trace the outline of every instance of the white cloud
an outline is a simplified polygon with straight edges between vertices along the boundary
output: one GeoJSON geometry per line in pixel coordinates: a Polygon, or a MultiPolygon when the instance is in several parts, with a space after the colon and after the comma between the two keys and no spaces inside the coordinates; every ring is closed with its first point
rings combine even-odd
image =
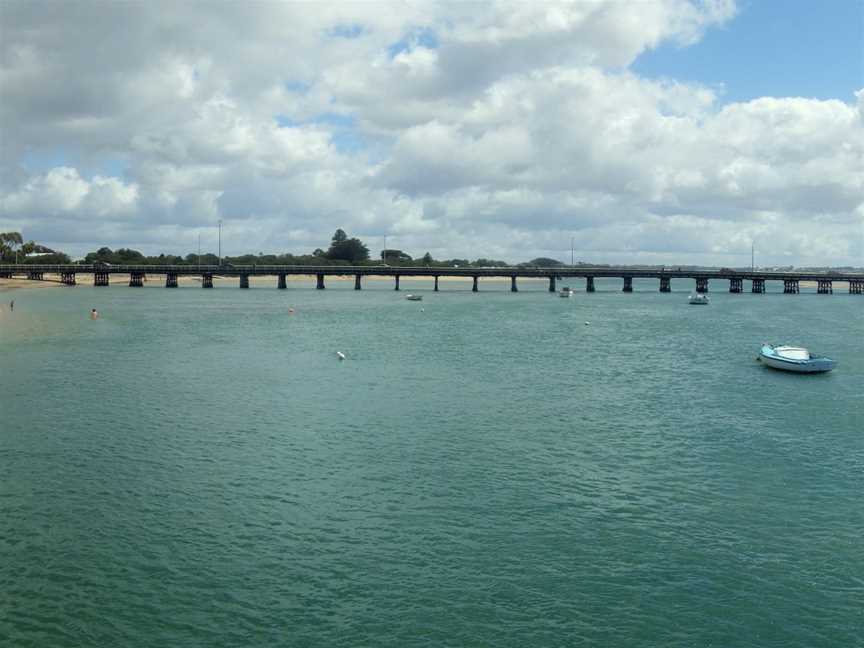
{"type": "Polygon", "coordinates": [[[28,234],[80,252],[92,245],[139,245],[148,250],[186,252],[197,236],[222,218],[235,250],[306,250],[325,245],[336,226],[378,244],[385,232],[411,253],[520,259],[541,254],[563,257],[574,234],[581,254],[594,260],[734,263],[751,239],[772,241],[780,256],[799,255],[801,262],[860,262],[864,187],[864,90],[851,102],[769,97],[721,106],[712,89],[692,83],[644,80],[627,69],[640,53],[664,43],[685,47],[734,17],[735,3],[664,0],[637,3],[577,2],[263,4],[250,8],[235,4],[190,5],[78,3],[74,4],[7,3],[0,17],[4,37],[0,45],[0,135],[0,226],[24,227],[28,234]]]}

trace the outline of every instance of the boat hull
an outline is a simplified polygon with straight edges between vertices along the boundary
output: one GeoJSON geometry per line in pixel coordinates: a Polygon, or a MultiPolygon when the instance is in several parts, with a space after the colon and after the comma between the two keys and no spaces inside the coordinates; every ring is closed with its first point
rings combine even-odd
{"type": "Polygon", "coordinates": [[[805,360],[800,360],[784,358],[777,355],[768,347],[763,347],[760,352],[759,359],[763,364],[774,369],[797,373],[822,373],[830,371],[834,368],[835,362],[829,358],[812,358],[805,360]]]}

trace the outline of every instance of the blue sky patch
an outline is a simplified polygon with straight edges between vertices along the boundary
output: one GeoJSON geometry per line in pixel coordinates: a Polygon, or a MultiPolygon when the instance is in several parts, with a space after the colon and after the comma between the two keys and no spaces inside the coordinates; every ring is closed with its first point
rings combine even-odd
{"type": "Polygon", "coordinates": [[[683,48],[668,44],[642,54],[631,66],[633,73],[650,78],[672,78],[682,82],[696,82],[712,87],[725,87],[725,92],[718,98],[721,103],[748,101],[762,96],[854,100],[853,93],[864,86],[864,64],[862,60],[862,25],[864,21],[864,4],[857,0],[834,0],[826,5],[806,0],[788,0],[781,4],[769,2],[749,2],[740,7],[738,15],[723,27],[709,29],[699,43],[683,48]]]}
{"type": "Polygon", "coordinates": [[[440,45],[436,34],[431,28],[423,27],[419,27],[411,30],[400,40],[390,45],[387,49],[388,54],[391,59],[403,52],[410,51],[417,47],[423,47],[429,49],[437,49],[440,45]]]}

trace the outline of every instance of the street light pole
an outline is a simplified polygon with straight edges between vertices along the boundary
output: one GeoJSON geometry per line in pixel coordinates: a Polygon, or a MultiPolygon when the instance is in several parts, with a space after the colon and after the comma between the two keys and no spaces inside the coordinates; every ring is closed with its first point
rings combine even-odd
{"type": "Polygon", "coordinates": [[[218,262],[221,267],[221,237],[222,223],[222,219],[219,219],[218,224],[218,262]]]}
{"type": "Polygon", "coordinates": [[[198,266],[200,269],[200,265],[201,245],[201,238],[200,233],[199,231],[198,238],[198,258],[197,260],[198,266]]]}
{"type": "Polygon", "coordinates": [[[574,237],[571,236],[571,267],[574,266],[574,237]]]}

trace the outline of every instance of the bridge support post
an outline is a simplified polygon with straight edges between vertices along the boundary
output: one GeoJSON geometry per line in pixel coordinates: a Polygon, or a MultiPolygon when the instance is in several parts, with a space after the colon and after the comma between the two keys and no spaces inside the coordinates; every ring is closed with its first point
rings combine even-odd
{"type": "Polygon", "coordinates": [[[65,285],[72,285],[72,286],[76,285],[76,276],[74,272],[62,272],[61,275],[61,283],[65,285]]]}
{"type": "Polygon", "coordinates": [[[239,287],[242,289],[248,289],[249,287],[249,275],[247,274],[241,274],[239,278],[239,287]]]}
{"type": "Polygon", "coordinates": [[[359,291],[362,288],[361,283],[361,277],[360,273],[355,275],[355,280],[354,289],[359,291]]]}
{"type": "Polygon", "coordinates": [[[213,273],[204,273],[202,276],[202,288],[206,288],[213,289],[213,273]]]}
{"type": "Polygon", "coordinates": [[[765,280],[762,278],[753,278],[752,280],[751,293],[765,293],[765,280]]]}
{"type": "Polygon", "coordinates": [[[799,294],[799,281],[796,279],[784,279],[784,294],[799,294]]]}
{"type": "Polygon", "coordinates": [[[627,293],[633,292],[632,281],[632,276],[624,276],[623,279],[623,286],[622,291],[627,293]]]}
{"type": "Polygon", "coordinates": [[[317,290],[321,290],[325,289],[324,276],[325,275],[320,273],[316,275],[317,282],[316,287],[317,290]]]}
{"type": "Polygon", "coordinates": [[[178,288],[178,275],[175,273],[168,272],[170,273],[166,273],[166,277],[165,288],[178,288]]]}
{"type": "Polygon", "coordinates": [[[818,280],[817,294],[833,294],[833,287],[832,280],[818,280]]]}
{"type": "Polygon", "coordinates": [[[709,293],[709,282],[708,278],[702,277],[696,277],[696,293],[709,293]]]}
{"type": "Polygon", "coordinates": [[[109,286],[109,274],[106,272],[95,271],[94,276],[94,286],[109,286]]]}
{"type": "Polygon", "coordinates": [[[435,275],[434,278],[434,292],[438,292],[439,290],[439,275],[435,275]]]}
{"type": "Polygon", "coordinates": [[[743,290],[743,279],[739,278],[730,278],[729,293],[741,293],[743,290]]]}
{"type": "Polygon", "coordinates": [[[28,273],[28,279],[31,280],[38,280],[40,281],[44,279],[44,276],[42,272],[36,271],[32,271],[28,273]]]}
{"type": "Polygon", "coordinates": [[[517,283],[517,279],[515,275],[514,275],[512,276],[511,277],[511,292],[518,292],[517,283]]]}
{"type": "Polygon", "coordinates": [[[286,275],[284,274],[279,274],[278,277],[277,288],[280,289],[286,289],[287,287],[286,279],[286,275]]]}
{"type": "Polygon", "coordinates": [[[556,292],[556,277],[553,275],[548,277],[549,281],[549,285],[548,290],[550,292],[556,292]]]}
{"type": "Polygon", "coordinates": [[[586,278],[586,292],[592,293],[595,292],[594,276],[589,276],[587,277],[586,278]]]}
{"type": "Polygon", "coordinates": [[[129,287],[143,287],[145,276],[144,272],[131,272],[130,276],[129,287]]]}
{"type": "Polygon", "coordinates": [[[670,277],[666,276],[660,276],[660,286],[659,291],[666,293],[671,292],[670,277]]]}
{"type": "Polygon", "coordinates": [[[400,275],[396,274],[398,275],[395,275],[395,284],[394,288],[395,292],[400,290],[400,275]]]}
{"type": "Polygon", "coordinates": [[[864,294],[864,281],[860,280],[849,280],[849,294],[864,294]]]}
{"type": "Polygon", "coordinates": [[[5,272],[0,272],[0,278],[6,278],[10,279],[13,278],[13,273],[4,271],[5,272]]]}
{"type": "Polygon", "coordinates": [[[473,278],[472,292],[478,292],[478,281],[479,277],[476,275],[474,275],[473,278]]]}

